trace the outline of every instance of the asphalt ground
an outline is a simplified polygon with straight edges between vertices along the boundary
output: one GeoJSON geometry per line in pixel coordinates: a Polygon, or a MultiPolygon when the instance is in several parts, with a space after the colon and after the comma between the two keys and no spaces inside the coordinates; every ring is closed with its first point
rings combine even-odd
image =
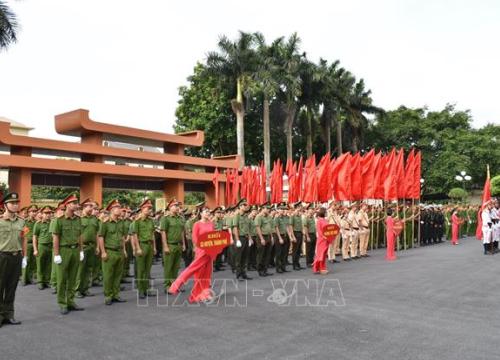
{"type": "MultiPolygon", "coordinates": [[[[24,322],[19,326],[3,326],[0,330],[0,360],[33,359],[239,359],[441,359],[500,359],[500,255],[483,255],[481,242],[469,237],[454,247],[450,242],[398,252],[398,261],[386,262],[383,250],[372,251],[369,258],[329,265],[330,273],[325,276],[313,275],[310,270],[296,271],[259,279],[254,271],[249,273],[254,279],[247,282],[234,282],[233,274],[227,270],[215,274],[214,286],[219,298],[214,303],[191,306],[186,303],[191,284],[186,287],[187,291],[178,297],[167,296],[162,293],[146,302],[138,300],[136,293],[129,284],[121,296],[129,302],[105,307],[101,286],[90,289],[97,296],[76,300],[85,310],[60,316],[55,297],[49,290],[40,291],[34,285],[18,288],[16,303],[16,318],[24,322]]],[[[155,287],[161,289],[161,265],[157,264],[153,272],[155,287]]]]}

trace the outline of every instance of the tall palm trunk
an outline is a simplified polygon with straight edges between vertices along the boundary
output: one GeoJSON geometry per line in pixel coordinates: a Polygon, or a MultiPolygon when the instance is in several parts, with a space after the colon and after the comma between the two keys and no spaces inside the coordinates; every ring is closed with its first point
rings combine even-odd
{"type": "Polygon", "coordinates": [[[242,85],[242,79],[238,77],[237,82],[237,95],[236,99],[233,99],[231,103],[233,112],[235,113],[237,122],[236,126],[237,138],[237,153],[240,158],[240,169],[244,166],[245,162],[244,141],[244,120],[245,112],[243,100],[242,85]]]}
{"type": "Polygon", "coordinates": [[[264,160],[266,172],[268,174],[270,174],[270,130],[269,107],[269,101],[267,95],[264,95],[263,106],[263,132],[264,140],[263,138],[264,144],[264,160]]]}
{"type": "Polygon", "coordinates": [[[295,117],[296,107],[295,109],[295,104],[287,104],[285,107],[286,116],[285,125],[286,142],[287,154],[287,160],[293,161],[293,133],[292,135],[293,127],[293,122],[295,117]]]}
{"type": "Polygon", "coordinates": [[[308,109],[306,110],[307,128],[307,139],[306,150],[307,156],[308,158],[312,156],[312,112],[308,109]]]}
{"type": "Polygon", "coordinates": [[[325,125],[325,143],[326,151],[327,153],[331,151],[331,119],[329,118],[327,118],[325,125]]]}
{"type": "Polygon", "coordinates": [[[341,119],[337,118],[336,125],[336,130],[337,146],[338,154],[336,155],[340,156],[343,152],[342,143],[342,128],[341,119]]]}

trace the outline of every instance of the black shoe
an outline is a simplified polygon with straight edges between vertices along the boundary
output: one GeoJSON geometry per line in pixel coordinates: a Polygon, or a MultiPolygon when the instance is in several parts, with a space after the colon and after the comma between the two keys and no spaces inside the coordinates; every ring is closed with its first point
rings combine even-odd
{"type": "Polygon", "coordinates": [[[217,267],[213,269],[214,272],[218,272],[222,270],[221,269],[217,267]]]}
{"type": "Polygon", "coordinates": [[[92,293],[91,293],[88,291],[84,293],[84,296],[87,297],[93,297],[96,295],[92,293]]]}
{"type": "Polygon", "coordinates": [[[38,287],[39,290],[44,290],[47,286],[44,284],[39,284],[38,287]]]}
{"type": "Polygon", "coordinates": [[[84,298],[85,296],[83,293],[79,292],[77,292],[75,296],[78,298],[84,298]]]}
{"type": "Polygon", "coordinates": [[[131,283],[131,281],[126,279],[127,278],[123,278],[121,281],[122,284],[127,284],[131,283]]]}
{"type": "Polygon", "coordinates": [[[278,273],[283,273],[284,271],[278,268],[276,271],[278,273]]]}
{"type": "Polygon", "coordinates": [[[68,306],[68,309],[71,311],[82,311],[85,309],[81,307],[80,307],[75,304],[74,305],[68,306]]]}
{"type": "Polygon", "coordinates": [[[265,276],[273,276],[274,274],[275,273],[270,273],[266,271],[264,272],[265,276]]]}
{"type": "Polygon", "coordinates": [[[351,258],[346,258],[344,259],[342,260],[344,261],[351,261],[351,258]]]}
{"type": "Polygon", "coordinates": [[[149,297],[154,297],[156,296],[156,292],[151,291],[147,291],[147,293],[145,295],[149,297]]]}
{"type": "Polygon", "coordinates": [[[293,266],[293,270],[300,271],[301,269],[301,268],[297,266],[293,266]]]}
{"type": "Polygon", "coordinates": [[[57,288],[53,288],[51,293],[53,294],[57,294],[57,288]]]}
{"type": "Polygon", "coordinates": [[[120,286],[120,291],[124,291],[125,290],[125,286],[120,286]]]}
{"type": "Polygon", "coordinates": [[[66,308],[62,308],[61,307],[60,312],[62,315],[67,315],[69,312],[70,311],[66,308]]]}
{"type": "Polygon", "coordinates": [[[142,293],[140,294],[139,295],[139,299],[145,299],[146,298],[146,294],[142,293]]]}
{"type": "Polygon", "coordinates": [[[264,271],[260,271],[258,272],[259,276],[264,277],[266,276],[266,273],[264,271]]]}
{"type": "Polygon", "coordinates": [[[8,325],[20,325],[21,323],[21,321],[19,321],[13,318],[9,319],[4,319],[2,323],[8,325]]]}
{"type": "Polygon", "coordinates": [[[123,303],[127,302],[126,300],[119,297],[117,298],[112,299],[112,302],[119,303],[123,303]]]}
{"type": "Polygon", "coordinates": [[[112,305],[112,299],[106,299],[105,301],[105,305],[112,305]]]}

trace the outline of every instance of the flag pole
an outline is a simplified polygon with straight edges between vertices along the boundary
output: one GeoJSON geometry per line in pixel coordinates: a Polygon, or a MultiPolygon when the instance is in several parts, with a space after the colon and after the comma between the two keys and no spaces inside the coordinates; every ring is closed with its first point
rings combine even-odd
{"type": "Polygon", "coordinates": [[[406,215],[406,208],[405,210],[406,204],[406,202],[403,198],[403,218],[404,223],[403,232],[404,230],[403,239],[404,242],[403,245],[404,250],[407,250],[407,232],[406,215]]]}
{"type": "Polygon", "coordinates": [[[373,249],[374,231],[374,210],[372,206],[371,213],[371,219],[370,224],[371,228],[370,233],[370,247],[372,251],[373,249]]]}
{"type": "Polygon", "coordinates": [[[412,199],[412,217],[411,215],[412,223],[412,230],[411,234],[412,242],[412,248],[416,247],[415,246],[415,227],[414,229],[415,221],[415,201],[416,200],[412,199]]]}

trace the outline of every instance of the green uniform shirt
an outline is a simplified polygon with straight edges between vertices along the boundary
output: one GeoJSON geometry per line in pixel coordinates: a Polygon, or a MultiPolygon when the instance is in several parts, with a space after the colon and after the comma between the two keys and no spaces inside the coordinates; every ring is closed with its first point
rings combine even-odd
{"type": "Polygon", "coordinates": [[[32,220],[25,220],[25,227],[28,228],[28,232],[26,233],[27,243],[30,244],[32,243],[33,235],[33,231],[36,221],[32,220]]]}
{"type": "Polygon", "coordinates": [[[99,223],[98,219],[94,216],[81,216],[82,233],[83,243],[86,245],[96,245],[96,240],[97,232],[99,228],[99,223]]]}
{"type": "Polygon", "coordinates": [[[302,219],[300,215],[295,215],[291,217],[291,223],[293,227],[293,231],[296,232],[302,232],[302,219]]]}
{"type": "Polygon", "coordinates": [[[251,221],[246,214],[240,215],[238,212],[233,218],[232,227],[237,227],[239,232],[240,237],[241,236],[248,236],[250,231],[250,229],[249,229],[251,221]]]}
{"type": "Polygon", "coordinates": [[[219,231],[223,230],[224,226],[224,219],[217,219],[214,224],[214,229],[217,231],[219,231]]]}
{"type": "Polygon", "coordinates": [[[23,238],[22,233],[25,226],[25,221],[19,217],[17,217],[13,220],[8,220],[1,218],[0,221],[0,251],[9,252],[19,251],[22,250],[22,246],[23,238]]]}
{"type": "Polygon", "coordinates": [[[51,219],[51,220],[49,224],[49,233],[52,234],[54,233],[56,223],[57,219],[58,218],[55,218],[51,219]]]}
{"type": "Polygon", "coordinates": [[[255,220],[255,225],[259,227],[260,227],[261,231],[263,235],[269,235],[272,233],[273,229],[273,220],[270,216],[266,216],[258,215],[255,220]]]}
{"type": "Polygon", "coordinates": [[[166,216],[161,219],[160,226],[161,231],[165,231],[167,236],[167,244],[182,244],[182,235],[184,230],[185,220],[180,216],[166,216]]]}
{"type": "Polygon", "coordinates": [[[138,240],[140,242],[151,242],[153,239],[153,235],[155,227],[154,221],[149,217],[145,219],[138,219],[132,222],[131,228],[132,234],[137,234],[138,240]]]}
{"type": "Polygon", "coordinates": [[[185,224],[185,235],[187,239],[192,240],[192,230],[196,219],[192,218],[191,218],[187,220],[185,224]]]}
{"type": "Polygon", "coordinates": [[[282,236],[283,235],[287,233],[287,228],[289,224],[289,220],[288,216],[280,216],[276,218],[275,219],[275,226],[278,227],[279,232],[282,236]]]}
{"type": "Polygon", "coordinates": [[[66,246],[77,245],[82,232],[81,219],[75,215],[73,218],[67,218],[66,216],[62,216],[56,220],[53,233],[59,236],[59,246],[66,246]]]}
{"type": "Polygon", "coordinates": [[[98,236],[103,237],[105,247],[115,250],[122,250],[122,245],[123,237],[125,233],[124,230],[124,223],[121,221],[114,221],[110,219],[102,223],[101,221],[98,232],[98,236]]]}
{"type": "Polygon", "coordinates": [[[304,226],[306,226],[309,234],[317,232],[316,231],[316,226],[314,217],[305,217],[305,219],[303,219],[304,226]]]}
{"type": "Polygon", "coordinates": [[[254,220],[249,219],[249,234],[251,237],[255,237],[257,234],[256,230],[256,226],[254,220]]]}
{"type": "Polygon", "coordinates": [[[33,230],[33,234],[37,237],[37,240],[38,244],[42,244],[46,245],[48,244],[52,244],[52,235],[50,231],[49,232],[50,225],[50,221],[44,222],[41,221],[36,223],[33,230]]]}

